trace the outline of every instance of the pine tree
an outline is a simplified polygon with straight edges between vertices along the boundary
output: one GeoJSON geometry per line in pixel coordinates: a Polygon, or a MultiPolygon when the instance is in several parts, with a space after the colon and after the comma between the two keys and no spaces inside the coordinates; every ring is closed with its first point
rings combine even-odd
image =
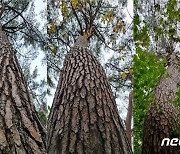
{"type": "Polygon", "coordinates": [[[108,82],[104,71],[102,67],[95,57],[92,55],[91,51],[84,47],[84,41],[82,35],[77,41],[74,46],[69,52],[65,59],[63,68],[56,91],[54,99],[49,118],[48,126],[47,133],[48,131],[47,140],[47,151],[49,154],[54,153],[62,154],[67,153],[75,153],[82,154],[86,153],[91,154],[106,154],[114,153],[119,154],[119,153],[126,154],[132,153],[122,122],[119,116],[115,100],[108,82]]]}
{"type": "Polygon", "coordinates": [[[24,154],[26,153],[31,154],[40,154],[45,153],[45,132],[40,122],[32,102],[30,98],[25,80],[23,76],[22,71],[18,62],[14,51],[9,41],[4,33],[1,27],[0,34],[0,153],[2,154],[6,153],[7,154],[17,154],[15,153],[24,154]]]}

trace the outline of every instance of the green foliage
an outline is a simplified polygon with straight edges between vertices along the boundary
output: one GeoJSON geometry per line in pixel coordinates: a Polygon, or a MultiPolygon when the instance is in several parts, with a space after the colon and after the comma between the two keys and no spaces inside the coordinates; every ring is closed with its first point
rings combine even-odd
{"type": "Polygon", "coordinates": [[[175,103],[179,108],[180,110],[180,81],[177,85],[178,89],[178,92],[176,94],[175,103]]]}
{"type": "Polygon", "coordinates": [[[143,24],[144,25],[141,29],[140,25],[141,23],[139,19],[139,15],[137,13],[134,17],[134,22],[133,20],[134,24],[134,28],[133,26],[134,32],[133,30],[134,34],[133,32],[134,36],[134,40],[136,40],[136,46],[139,46],[140,45],[144,47],[148,47],[149,45],[149,40],[150,42],[149,35],[149,31],[147,23],[144,21],[143,24]]]}
{"type": "Polygon", "coordinates": [[[48,119],[47,115],[45,115],[42,111],[38,111],[38,115],[42,125],[45,126],[47,125],[48,119]]]}
{"type": "Polygon", "coordinates": [[[38,81],[37,78],[39,76],[37,67],[36,66],[32,73],[31,74],[29,66],[24,66],[23,68],[23,72],[25,79],[27,83],[28,88],[30,95],[38,113],[39,118],[43,126],[46,126],[48,118],[49,110],[47,107],[46,97],[47,93],[47,89],[46,88],[47,84],[45,80],[42,80],[38,81]]]}
{"type": "Polygon", "coordinates": [[[157,85],[158,82],[161,76],[165,71],[164,63],[167,61],[164,59],[158,59],[155,54],[151,52],[152,53],[144,52],[139,46],[136,50],[136,54],[134,57],[134,63],[133,67],[134,77],[134,88],[133,86],[134,94],[134,132],[134,148],[135,154],[136,154],[140,153],[142,144],[143,131],[144,121],[145,116],[150,102],[153,101],[154,96],[153,95],[153,91],[157,85]]]}
{"type": "Polygon", "coordinates": [[[165,49],[169,46],[173,46],[174,49],[176,45],[180,40],[180,38],[177,32],[178,30],[177,25],[180,20],[179,14],[180,10],[177,6],[179,1],[175,0],[168,0],[165,2],[156,3],[150,1],[144,0],[146,1],[135,1],[135,6],[136,13],[134,17],[134,37],[136,41],[139,40],[148,40],[142,45],[147,45],[146,47],[146,51],[153,51],[161,55],[166,55],[167,53],[167,49],[165,49]],[[141,36],[144,28],[144,33],[148,32],[148,35],[146,34],[141,36]],[[137,31],[141,31],[141,33],[137,33],[137,31]],[[150,41],[149,41],[147,35],[148,37],[149,34],[150,41]],[[148,46],[148,42],[150,43],[148,46]]]}
{"type": "Polygon", "coordinates": [[[41,106],[38,110],[37,113],[38,111],[38,115],[42,125],[46,128],[48,120],[48,116],[50,111],[50,107],[48,106],[45,105],[47,104],[41,104],[41,106]]]}
{"type": "Polygon", "coordinates": [[[36,48],[37,46],[43,48],[45,42],[43,36],[42,37],[42,32],[38,29],[40,24],[39,24],[35,18],[34,6],[34,2],[29,0],[21,0],[17,1],[7,0],[1,2],[1,5],[4,6],[4,9],[2,9],[2,15],[0,18],[3,31],[5,31],[9,37],[9,39],[13,44],[13,45],[19,53],[20,52],[22,45],[33,48],[32,47],[36,48]]]}

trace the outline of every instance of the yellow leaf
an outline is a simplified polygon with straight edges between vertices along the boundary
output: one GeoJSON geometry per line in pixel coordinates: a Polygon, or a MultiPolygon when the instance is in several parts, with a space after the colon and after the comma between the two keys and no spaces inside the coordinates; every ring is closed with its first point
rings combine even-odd
{"type": "Polygon", "coordinates": [[[103,14],[102,20],[103,22],[106,21],[109,23],[113,21],[113,12],[110,10],[106,12],[104,16],[103,14]]]}
{"type": "Polygon", "coordinates": [[[126,32],[126,29],[124,27],[123,29],[123,34],[127,33],[126,32]]]}
{"type": "Polygon", "coordinates": [[[118,26],[120,32],[123,28],[124,26],[124,25],[122,21],[119,21],[118,26]]]}
{"type": "Polygon", "coordinates": [[[83,8],[86,8],[86,4],[87,4],[86,0],[83,0],[82,3],[83,8]]]}
{"type": "Polygon", "coordinates": [[[69,12],[69,10],[67,4],[62,1],[61,7],[61,11],[62,15],[65,19],[66,20],[68,20],[69,12]]]}
{"type": "Polygon", "coordinates": [[[48,34],[51,34],[56,32],[56,25],[54,20],[51,20],[49,24],[50,26],[50,28],[48,30],[48,34]]]}
{"type": "Polygon", "coordinates": [[[53,47],[53,51],[52,49],[53,54],[55,54],[56,56],[57,52],[58,52],[56,47],[53,47]]]}
{"type": "Polygon", "coordinates": [[[113,28],[113,32],[117,32],[117,27],[115,25],[113,28]]]}
{"type": "Polygon", "coordinates": [[[132,70],[129,66],[128,69],[128,70],[131,75],[132,75],[132,70]]]}
{"type": "Polygon", "coordinates": [[[71,3],[74,9],[76,9],[76,7],[77,7],[79,3],[78,0],[71,0],[71,3]]]}
{"type": "Polygon", "coordinates": [[[126,77],[127,76],[125,72],[124,71],[121,75],[122,79],[125,79],[126,77]]]}
{"type": "Polygon", "coordinates": [[[89,30],[85,33],[84,32],[84,36],[87,40],[92,34],[92,28],[89,30]]]}

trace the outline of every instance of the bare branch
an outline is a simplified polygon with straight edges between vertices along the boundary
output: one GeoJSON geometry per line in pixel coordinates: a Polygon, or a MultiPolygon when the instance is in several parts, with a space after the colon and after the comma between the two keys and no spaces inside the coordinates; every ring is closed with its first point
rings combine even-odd
{"type": "Polygon", "coordinates": [[[28,2],[27,4],[24,8],[23,10],[22,8],[22,11],[11,19],[2,26],[5,27],[5,25],[6,25],[16,18],[25,11],[25,10],[29,4],[28,2]]]}
{"type": "Polygon", "coordinates": [[[71,7],[75,16],[80,27],[80,32],[82,36],[83,34],[83,29],[80,21],[75,10],[72,5],[72,4],[71,2],[71,7]]]}

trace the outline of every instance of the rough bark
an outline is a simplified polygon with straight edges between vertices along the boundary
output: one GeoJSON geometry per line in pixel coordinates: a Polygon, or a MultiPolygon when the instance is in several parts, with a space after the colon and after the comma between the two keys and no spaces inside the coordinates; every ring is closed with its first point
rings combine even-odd
{"type": "Polygon", "coordinates": [[[41,154],[45,153],[45,133],[41,124],[38,118],[34,107],[29,95],[26,83],[22,74],[22,72],[14,52],[11,45],[6,36],[5,33],[0,30],[0,154],[41,154]]]}
{"type": "Polygon", "coordinates": [[[129,101],[128,110],[126,118],[126,131],[127,137],[129,141],[130,145],[131,143],[132,134],[131,125],[132,119],[133,105],[133,92],[132,90],[129,94],[129,101]]]}
{"type": "Polygon", "coordinates": [[[173,53],[170,60],[169,65],[166,72],[165,73],[161,78],[159,83],[155,90],[154,95],[155,93],[155,100],[151,103],[145,120],[144,131],[144,136],[143,140],[142,153],[145,154],[180,154],[180,147],[172,147],[168,146],[168,147],[165,146],[161,147],[161,143],[164,137],[165,138],[180,138],[180,134],[174,134],[173,131],[180,127],[180,111],[178,106],[177,106],[173,103],[176,95],[177,90],[178,92],[177,84],[180,80],[180,72],[178,64],[178,60],[175,54],[173,53]]]}
{"type": "MultiPolygon", "coordinates": [[[[88,49],[81,43],[75,43],[75,45],[70,51],[67,55],[64,64],[63,68],[58,85],[56,91],[54,99],[49,118],[48,128],[47,143],[47,149],[49,154],[55,153],[56,154],[74,153],[83,154],[128,154],[132,153],[122,122],[118,114],[117,106],[110,87],[107,80],[105,73],[101,65],[88,49]]],[[[79,42],[84,42],[82,41],[76,41],[79,42]]]]}

